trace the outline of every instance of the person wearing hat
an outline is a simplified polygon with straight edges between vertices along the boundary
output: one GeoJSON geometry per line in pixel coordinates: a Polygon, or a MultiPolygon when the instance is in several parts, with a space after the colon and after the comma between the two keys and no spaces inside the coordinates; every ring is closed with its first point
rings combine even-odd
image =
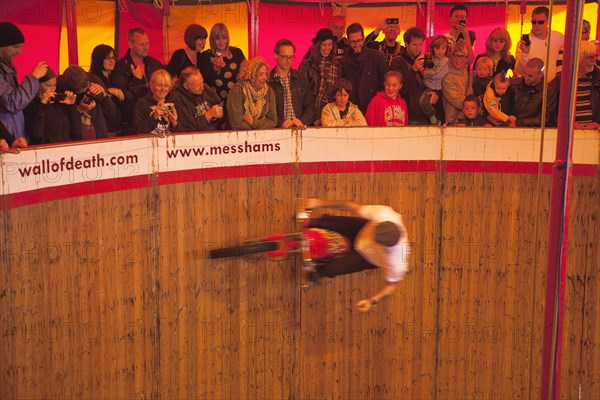
{"type": "Polygon", "coordinates": [[[366,36],[365,42],[368,47],[378,50],[384,53],[388,66],[390,65],[393,58],[398,55],[401,47],[397,41],[400,31],[400,29],[397,18],[385,18],[380,26],[375,30],[366,36]],[[383,41],[375,41],[381,31],[385,36],[383,41]]]}
{"type": "Polygon", "coordinates": [[[0,119],[9,133],[17,139],[12,142],[12,147],[25,147],[27,144],[23,111],[38,93],[40,83],[39,79],[46,75],[48,67],[46,62],[39,62],[31,73],[24,78],[19,86],[16,69],[12,63],[13,58],[21,53],[25,39],[20,29],[11,22],[0,22],[0,119]]]}
{"type": "Polygon", "coordinates": [[[408,269],[407,259],[409,252],[407,231],[402,220],[402,216],[389,206],[379,205],[361,205],[350,201],[326,200],[315,198],[309,198],[304,201],[304,208],[308,210],[327,208],[351,212],[356,216],[334,216],[326,214],[319,218],[315,218],[310,221],[309,227],[329,230],[345,236],[351,242],[350,251],[339,258],[335,258],[326,264],[317,266],[309,275],[309,279],[314,282],[318,281],[321,277],[332,277],[357,272],[368,269],[381,268],[386,284],[383,289],[369,298],[359,301],[355,306],[361,311],[367,311],[385,297],[390,295],[394,292],[397,282],[402,280],[408,269]]]}
{"type": "Polygon", "coordinates": [[[204,50],[208,34],[206,29],[200,25],[196,24],[191,24],[186,29],[184,33],[184,40],[186,47],[175,51],[172,55],[166,69],[173,77],[178,77],[182,70],[188,67],[198,67],[199,54],[204,50]]]}
{"type": "Polygon", "coordinates": [[[318,116],[321,115],[322,109],[329,103],[335,101],[331,96],[334,84],[341,75],[340,66],[340,60],[336,57],[337,51],[337,47],[335,43],[337,39],[333,34],[331,30],[327,28],[322,28],[317,31],[316,36],[312,40],[313,45],[309,48],[309,55],[300,64],[299,71],[305,73],[308,78],[310,85],[312,94],[315,100],[315,107],[318,116]]]}

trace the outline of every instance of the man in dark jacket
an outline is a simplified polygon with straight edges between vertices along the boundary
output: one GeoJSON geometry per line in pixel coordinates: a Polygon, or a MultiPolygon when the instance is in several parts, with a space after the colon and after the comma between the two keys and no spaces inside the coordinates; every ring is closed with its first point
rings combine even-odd
{"type": "Polygon", "coordinates": [[[359,23],[354,23],[348,26],[347,31],[348,40],[352,50],[345,55],[343,61],[343,77],[349,80],[352,84],[353,89],[350,101],[358,106],[363,113],[366,113],[368,105],[377,92],[383,89],[384,76],[388,69],[385,57],[382,53],[376,50],[366,47],[363,27],[359,23]]]}
{"type": "MultiPolygon", "coordinates": [[[[542,60],[538,58],[533,58],[527,62],[522,76],[512,79],[509,87],[506,93],[502,98],[503,112],[509,115],[513,115],[517,118],[516,122],[516,126],[521,127],[540,127],[543,101],[543,88],[544,64],[542,60]]],[[[556,93],[553,87],[549,86],[547,91],[546,114],[546,126],[550,126],[552,118],[552,114],[556,107],[556,93]]]]}
{"type": "Polygon", "coordinates": [[[78,66],[69,66],[57,79],[57,87],[60,92],[68,91],[73,92],[76,96],[75,104],[68,109],[70,122],[71,136],[74,140],[84,140],[108,137],[108,132],[107,121],[116,117],[116,106],[105,89],[101,86],[95,83],[91,83],[89,77],[88,73],[78,66]]]}
{"type": "Polygon", "coordinates": [[[295,47],[291,41],[287,39],[281,39],[275,44],[274,53],[277,64],[275,68],[271,71],[268,83],[275,93],[276,98],[278,121],[277,126],[284,128],[311,126],[315,120],[315,109],[314,99],[307,76],[303,73],[290,67],[295,55],[295,47]]]}
{"type": "MultiPolygon", "coordinates": [[[[424,62],[424,56],[421,52],[425,36],[423,30],[417,27],[411,27],[405,32],[403,36],[405,44],[400,50],[400,54],[391,61],[390,70],[395,70],[401,72],[404,78],[404,84],[401,91],[401,97],[406,100],[410,125],[428,125],[429,119],[424,113],[419,103],[421,95],[426,89],[421,71],[422,71],[424,62]]],[[[431,92],[430,100],[431,104],[436,104],[440,100],[435,92],[431,92]]]]}
{"type": "Polygon", "coordinates": [[[148,36],[142,28],[136,27],[129,30],[127,35],[129,46],[130,47],[124,57],[118,61],[112,74],[115,86],[123,91],[124,97],[124,101],[121,105],[122,115],[122,134],[131,134],[131,120],[136,101],[146,95],[148,91],[148,82],[153,72],[163,68],[163,65],[156,59],[148,55],[149,45],[149,41],[148,36]]]}
{"type": "Polygon", "coordinates": [[[171,94],[171,99],[175,105],[178,115],[178,130],[185,132],[208,130],[217,130],[217,121],[223,117],[223,109],[220,98],[217,94],[214,89],[205,84],[202,76],[199,70],[194,67],[187,67],[180,72],[179,79],[174,89],[171,94]]]}

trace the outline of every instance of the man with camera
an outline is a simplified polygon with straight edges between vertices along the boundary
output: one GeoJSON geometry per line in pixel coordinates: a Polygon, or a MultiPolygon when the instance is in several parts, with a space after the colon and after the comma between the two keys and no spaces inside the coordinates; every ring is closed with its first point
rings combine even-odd
{"type": "Polygon", "coordinates": [[[525,66],[530,59],[535,58],[541,59],[544,63],[547,69],[547,78],[549,83],[556,75],[557,71],[557,62],[560,50],[563,46],[564,42],[564,35],[556,31],[548,30],[549,8],[541,6],[533,10],[531,18],[532,29],[530,34],[524,34],[517,48],[515,57],[516,61],[515,71],[521,75],[525,73],[525,66]],[[546,57],[548,53],[549,46],[549,58],[546,57]]]}
{"type": "MultiPolygon", "coordinates": [[[[417,27],[411,27],[403,35],[405,46],[400,48],[399,55],[393,58],[389,69],[401,72],[404,78],[404,83],[401,92],[401,97],[406,100],[409,120],[409,125],[426,125],[430,122],[429,118],[424,112],[420,104],[421,95],[425,92],[426,88],[422,71],[424,68],[425,56],[422,52],[423,43],[425,39],[425,35],[422,29],[417,27]]],[[[439,97],[436,92],[432,92],[429,98],[430,104],[434,105],[439,101],[439,97]]]]}
{"type": "Polygon", "coordinates": [[[383,52],[386,58],[386,63],[390,66],[392,59],[399,53],[401,45],[396,41],[400,33],[399,20],[398,18],[385,18],[380,26],[372,32],[365,38],[365,42],[368,47],[383,52]],[[376,39],[382,30],[385,36],[383,41],[376,41],[376,39]]]}
{"type": "Polygon", "coordinates": [[[449,32],[445,35],[451,47],[452,47],[456,44],[462,44],[467,52],[467,64],[473,63],[474,58],[474,53],[473,49],[476,38],[475,32],[469,30],[466,24],[468,15],[468,11],[466,7],[462,5],[456,5],[451,9],[449,21],[451,28],[449,32]]]}
{"type": "Polygon", "coordinates": [[[75,104],[69,109],[71,129],[71,137],[75,140],[86,140],[100,138],[108,138],[108,133],[107,120],[116,118],[116,106],[106,91],[101,85],[90,82],[89,75],[79,66],[69,66],[57,80],[58,92],[71,92],[75,94],[75,104]]]}
{"type": "Polygon", "coordinates": [[[23,34],[17,26],[10,22],[0,22],[0,119],[9,134],[16,139],[11,140],[11,147],[27,147],[27,142],[25,135],[25,124],[23,110],[35,97],[39,89],[39,79],[45,75],[48,69],[46,62],[41,62],[36,65],[31,73],[26,76],[19,85],[17,78],[17,72],[12,62],[15,56],[22,54],[25,39],[23,34]]]}

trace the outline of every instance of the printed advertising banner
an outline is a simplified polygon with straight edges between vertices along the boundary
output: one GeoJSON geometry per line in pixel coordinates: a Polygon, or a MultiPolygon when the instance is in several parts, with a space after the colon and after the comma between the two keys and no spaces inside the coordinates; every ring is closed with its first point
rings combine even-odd
{"type": "MultiPolygon", "coordinates": [[[[326,172],[332,168],[336,171],[366,171],[423,170],[436,171],[442,166],[449,172],[482,172],[486,169],[497,172],[512,173],[536,173],[541,145],[541,132],[536,129],[485,129],[407,127],[401,128],[314,128],[303,130],[282,130],[180,134],[163,137],[148,136],[100,141],[79,142],[61,146],[28,148],[17,153],[1,153],[2,180],[1,193],[4,204],[14,207],[69,197],[149,186],[154,183],[165,184],[189,181],[224,179],[234,177],[326,172]]],[[[573,154],[576,174],[597,176],[599,163],[600,131],[576,131],[573,154]]],[[[556,130],[546,130],[544,137],[544,173],[549,173],[554,158],[556,130]]]]}

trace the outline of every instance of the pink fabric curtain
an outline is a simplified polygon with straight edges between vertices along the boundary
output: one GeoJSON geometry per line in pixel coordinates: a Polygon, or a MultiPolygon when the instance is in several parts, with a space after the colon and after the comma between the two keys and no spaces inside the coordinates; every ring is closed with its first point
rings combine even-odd
{"type": "Polygon", "coordinates": [[[273,50],[276,43],[281,38],[286,37],[292,41],[296,47],[296,58],[291,67],[298,68],[303,56],[306,54],[318,29],[326,27],[332,14],[332,7],[326,7],[322,10],[318,7],[313,6],[265,4],[261,3],[259,7],[259,31],[260,31],[258,52],[260,56],[264,57],[272,69],[276,65],[273,54],[273,50]]]}
{"type": "Polygon", "coordinates": [[[60,0],[5,0],[0,7],[0,21],[10,21],[17,25],[26,37],[22,55],[16,56],[13,62],[17,69],[19,81],[32,71],[36,64],[45,60],[54,71],[58,73],[60,35],[62,16],[62,5],[60,0]]]}
{"type": "Polygon", "coordinates": [[[126,0],[127,10],[121,13],[120,18],[119,45],[119,57],[123,56],[129,48],[127,38],[127,33],[129,29],[136,27],[142,27],[147,33],[149,37],[150,43],[149,55],[158,59],[160,62],[164,63],[163,23],[163,10],[157,9],[151,4],[134,3],[126,0]]]}

